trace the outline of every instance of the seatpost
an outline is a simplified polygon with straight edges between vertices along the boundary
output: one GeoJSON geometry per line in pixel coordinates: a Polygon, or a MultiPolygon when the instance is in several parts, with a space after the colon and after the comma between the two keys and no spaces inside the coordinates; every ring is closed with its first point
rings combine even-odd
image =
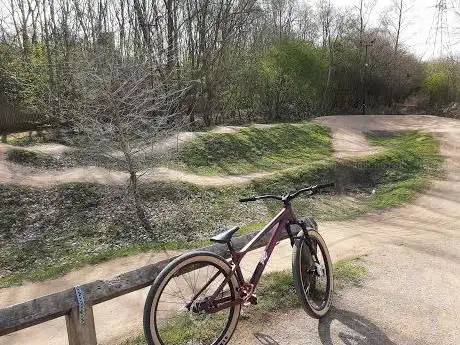
{"type": "Polygon", "coordinates": [[[234,249],[232,244],[230,240],[227,244],[227,246],[230,252],[230,255],[232,259],[233,264],[237,264],[237,263],[239,260],[237,256],[235,255],[234,254],[234,249]]]}
{"type": "Polygon", "coordinates": [[[230,240],[227,244],[228,248],[230,252],[231,255],[233,252],[233,247],[231,242],[230,240]]]}

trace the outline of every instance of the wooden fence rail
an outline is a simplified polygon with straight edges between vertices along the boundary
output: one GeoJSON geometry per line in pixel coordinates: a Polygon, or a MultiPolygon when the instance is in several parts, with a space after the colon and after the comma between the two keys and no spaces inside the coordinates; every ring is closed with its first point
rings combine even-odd
{"type": "Polygon", "coordinates": [[[28,113],[22,112],[16,107],[3,100],[0,93],[0,135],[5,135],[17,132],[23,131],[34,130],[40,130],[43,124],[42,120],[38,114],[28,113]]]}
{"type": "MultiPolygon", "coordinates": [[[[91,282],[80,286],[85,302],[85,323],[81,322],[75,288],[73,288],[41,297],[18,304],[0,309],[0,336],[39,324],[62,316],[66,317],[67,330],[69,338],[69,345],[96,345],[95,323],[92,311],[92,306],[151,285],[161,271],[174,257],[122,274],[110,279],[91,282]]],[[[211,251],[226,258],[230,257],[226,245],[214,244],[197,250],[211,251]]],[[[254,237],[259,232],[254,232],[234,239],[233,244],[236,249],[240,249],[254,237]]],[[[257,242],[251,250],[259,248],[266,244],[267,238],[257,242]]],[[[280,239],[285,239],[289,236],[283,231],[280,239]]]]}

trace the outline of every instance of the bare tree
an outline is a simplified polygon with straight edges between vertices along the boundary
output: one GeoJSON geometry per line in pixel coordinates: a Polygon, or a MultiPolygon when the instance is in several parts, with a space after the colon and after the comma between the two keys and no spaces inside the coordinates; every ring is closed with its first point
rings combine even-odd
{"type": "Polygon", "coordinates": [[[75,121],[78,129],[85,136],[84,145],[101,154],[112,154],[121,151],[125,167],[129,175],[129,185],[139,219],[143,227],[147,230],[151,230],[152,226],[146,214],[142,199],[139,193],[139,179],[143,172],[143,162],[145,155],[151,153],[149,149],[150,145],[166,134],[170,133],[180,127],[183,116],[183,109],[180,104],[188,87],[177,88],[172,85],[165,86],[163,78],[151,70],[149,62],[125,60],[114,62],[102,71],[97,70],[81,72],[79,82],[83,83],[87,91],[83,97],[75,106],[75,121]]]}
{"type": "Polygon", "coordinates": [[[318,15],[319,26],[321,29],[321,39],[323,48],[327,48],[328,56],[328,67],[326,84],[323,97],[323,109],[325,108],[330,85],[331,83],[332,74],[335,62],[335,47],[339,39],[344,32],[344,26],[345,18],[331,5],[330,0],[320,0],[318,3],[318,15]]]}
{"type": "Polygon", "coordinates": [[[415,3],[411,0],[393,0],[392,5],[387,8],[383,13],[381,18],[381,22],[383,27],[388,33],[391,37],[394,42],[394,55],[397,55],[398,51],[400,47],[401,39],[401,35],[404,29],[405,29],[409,26],[411,22],[409,18],[409,15],[415,3]]]}
{"type": "Polygon", "coordinates": [[[414,4],[411,0],[393,0],[392,5],[388,7],[382,16],[381,21],[383,27],[387,32],[394,44],[393,49],[393,53],[391,59],[391,63],[394,67],[393,69],[389,69],[389,91],[388,104],[390,107],[393,105],[396,85],[400,78],[394,73],[400,71],[399,65],[403,62],[398,58],[400,57],[401,35],[404,29],[410,24],[410,20],[408,19],[408,15],[414,4]]]}

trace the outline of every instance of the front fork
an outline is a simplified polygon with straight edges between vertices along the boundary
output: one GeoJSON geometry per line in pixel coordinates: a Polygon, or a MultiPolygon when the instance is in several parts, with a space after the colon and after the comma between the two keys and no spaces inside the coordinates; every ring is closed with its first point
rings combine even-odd
{"type": "MultiPolygon", "coordinates": [[[[286,226],[286,230],[290,239],[291,246],[294,246],[295,240],[299,239],[303,239],[308,247],[311,254],[310,260],[312,256],[314,262],[319,262],[318,260],[315,248],[313,248],[313,244],[307,232],[312,230],[317,231],[318,227],[316,221],[312,218],[306,218],[298,220],[294,223],[289,222],[286,226]],[[303,231],[303,236],[299,236],[293,234],[291,229],[291,225],[298,225],[303,231]]],[[[313,262],[309,262],[309,267],[312,267],[313,262]]]]}
{"type": "Polygon", "coordinates": [[[287,232],[290,239],[291,245],[292,247],[294,244],[296,239],[300,239],[300,237],[296,234],[294,235],[291,230],[291,225],[298,225],[302,229],[304,234],[303,238],[305,239],[307,244],[309,244],[309,247],[312,248],[311,240],[310,239],[307,232],[313,230],[318,231],[318,227],[316,221],[312,218],[304,218],[306,219],[302,219],[295,221],[297,222],[288,222],[286,225],[286,232],[287,232]]]}

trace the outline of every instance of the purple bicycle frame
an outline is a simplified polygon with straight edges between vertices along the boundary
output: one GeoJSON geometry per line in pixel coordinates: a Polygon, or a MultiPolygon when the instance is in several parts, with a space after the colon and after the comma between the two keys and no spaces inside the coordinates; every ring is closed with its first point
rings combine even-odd
{"type": "Polygon", "coordinates": [[[256,242],[271,232],[271,236],[249,282],[251,288],[250,295],[258,284],[261,276],[272,253],[279,240],[282,231],[287,229],[288,225],[298,223],[297,219],[293,212],[290,204],[284,206],[282,210],[249,242],[239,251],[231,250],[232,261],[233,265],[230,273],[226,279],[220,285],[210,299],[219,306],[212,308],[212,312],[216,312],[225,309],[232,305],[242,304],[245,301],[239,297],[232,300],[232,298],[226,297],[218,299],[217,296],[235,273],[241,287],[246,284],[241,269],[240,264],[244,256],[249,252],[256,242]]]}
{"type": "Polygon", "coordinates": [[[236,269],[237,276],[241,279],[240,283],[244,283],[241,271],[240,264],[244,256],[251,250],[255,243],[271,232],[271,236],[266,246],[250,280],[249,283],[256,287],[276,245],[278,244],[282,231],[286,230],[288,224],[297,224],[297,219],[294,214],[290,205],[286,205],[249,243],[248,243],[239,251],[234,251],[232,254],[232,259],[236,269]]]}

